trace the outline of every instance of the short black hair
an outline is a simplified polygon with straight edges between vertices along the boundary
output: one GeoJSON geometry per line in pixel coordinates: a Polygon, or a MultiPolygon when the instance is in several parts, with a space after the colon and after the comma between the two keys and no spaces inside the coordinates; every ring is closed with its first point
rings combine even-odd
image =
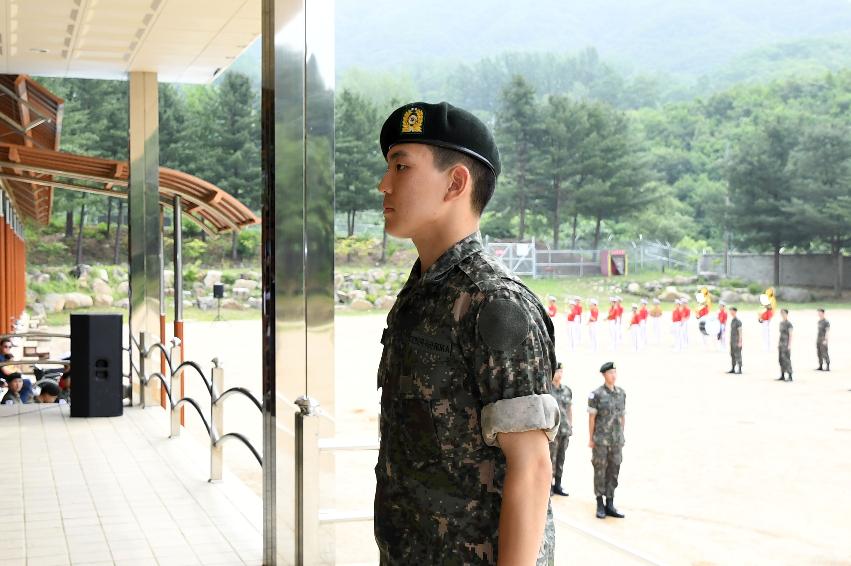
{"type": "Polygon", "coordinates": [[[443,171],[455,165],[460,164],[464,165],[470,172],[473,183],[473,189],[471,202],[474,212],[480,216],[492,197],[496,187],[496,176],[489,166],[478,160],[461,152],[433,145],[429,145],[432,152],[434,164],[439,170],[443,171]]]}
{"type": "Polygon", "coordinates": [[[6,337],[1,339],[0,340],[0,345],[6,344],[7,343],[12,344],[12,342],[11,338],[6,337]]]}
{"type": "Polygon", "coordinates": [[[781,313],[788,315],[789,313],[788,309],[784,309],[786,308],[782,309],[781,308],[781,313]]]}
{"type": "Polygon", "coordinates": [[[823,308],[818,308],[817,311],[821,313],[824,313],[825,311],[825,309],[823,308]]]}
{"type": "Polygon", "coordinates": [[[46,394],[54,397],[58,397],[61,392],[60,388],[57,384],[50,380],[46,380],[40,384],[41,391],[39,392],[42,394],[46,394]]]}
{"type": "Polygon", "coordinates": [[[735,307],[731,307],[730,310],[732,311],[736,311],[736,313],[738,309],[735,307]]]}

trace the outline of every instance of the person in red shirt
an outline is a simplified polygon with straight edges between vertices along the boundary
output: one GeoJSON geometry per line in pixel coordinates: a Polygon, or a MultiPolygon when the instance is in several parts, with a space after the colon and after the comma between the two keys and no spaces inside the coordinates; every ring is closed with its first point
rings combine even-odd
{"type": "Polygon", "coordinates": [[[682,346],[682,333],[681,329],[682,323],[682,318],[681,299],[676,299],[674,308],[672,312],[672,331],[674,339],[674,350],[679,351],[682,346]]]}
{"type": "Polygon", "coordinates": [[[578,348],[581,343],[581,330],[583,309],[582,304],[582,299],[579,297],[575,297],[575,301],[574,312],[575,316],[574,320],[575,322],[574,330],[575,334],[574,341],[575,346],[578,348]]]}
{"type": "Polygon", "coordinates": [[[641,304],[639,309],[640,325],[640,336],[643,347],[647,345],[647,320],[648,314],[647,303],[647,299],[642,298],[640,302],[641,304]]]}
{"type": "Polygon", "coordinates": [[[704,346],[706,345],[707,332],[706,327],[709,318],[710,308],[709,300],[707,295],[699,292],[696,297],[699,305],[698,309],[696,312],[696,317],[699,327],[701,330],[701,336],[704,346]]]}
{"type": "Polygon", "coordinates": [[[641,316],[639,312],[638,305],[633,304],[631,308],[632,311],[631,318],[628,328],[634,351],[638,352],[639,348],[641,331],[641,316]]]}
{"type": "Polygon", "coordinates": [[[598,347],[597,340],[597,323],[599,315],[598,302],[594,297],[589,300],[590,307],[589,308],[589,316],[587,324],[588,325],[589,335],[592,351],[596,352],[598,347]]]}
{"type": "Polygon", "coordinates": [[[774,311],[771,304],[764,305],[765,309],[759,316],[759,322],[762,326],[764,346],[765,351],[770,351],[770,323],[774,313],[774,311]]]}
{"type": "Polygon", "coordinates": [[[726,330],[728,317],[728,313],[726,310],[726,305],[724,301],[719,301],[719,311],[717,315],[719,326],[719,330],[717,336],[717,338],[719,349],[723,350],[726,337],[726,330]]]}
{"type": "Polygon", "coordinates": [[[576,349],[575,336],[576,314],[575,305],[575,299],[569,299],[566,311],[567,329],[567,335],[568,347],[570,351],[574,351],[576,349]]]}
{"type": "Polygon", "coordinates": [[[619,338],[618,325],[618,309],[616,299],[616,297],[609,297],[610,305],[607,317],[610,335],[610,344],[613,351],[617,350],[619,338]]]}
{"type": "Polygon", "coordinates": [[[547,312],[550,317],[553,318],[557,315],[557,302],[555,296],[549,295],[548,298],[548,303],[547,312]]]}
{"type": "Polygon", "coordinates": [[[689,341],[689,325],[691,313],[691,309],[689,307],[689,300],[685,298],[682,299],[681,316],[681,331],[682,335],[681,344],[681,349],[687,349],[689,341]]]}

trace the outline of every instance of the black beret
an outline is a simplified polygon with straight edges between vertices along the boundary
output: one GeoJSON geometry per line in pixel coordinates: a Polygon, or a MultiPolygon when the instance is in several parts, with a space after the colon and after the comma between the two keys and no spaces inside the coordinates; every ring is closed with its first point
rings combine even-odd
{"type": "Polygon", "coordinates": [[[385,160],[391,147],[403,143],[419,143],[442,147],[464,153],[484,163],[498,176],[501,170],[498,148],[492,134],[484,123],[471,113],[445,102],[434,104],[417,102],[407,104],[393,111],[383,124],[380,136],[380,144],[385,160]]]}
{"type": "Polygon", "coordinates": [[[557,362],[556,369],[556,370],[561,369],[563,369],[563,363],[561,362],[557,362]]]}
{"type": "Polygon", "coordinates": [[[610,370],[615,369],[616,369],[614,362],[607,362],[601,366],[600,371],[602,373],[604,373],[610,370]]]}

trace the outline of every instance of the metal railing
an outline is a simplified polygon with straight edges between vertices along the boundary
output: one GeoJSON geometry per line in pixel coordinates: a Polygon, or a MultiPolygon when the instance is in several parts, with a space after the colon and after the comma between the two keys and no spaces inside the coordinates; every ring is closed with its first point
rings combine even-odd
{"type": "Polygon", "coordinates": [[[369,521],[373,519],[373,510],[342,511],[335,509],[320,509],[320,483],[317,478],[320,467],[320,456],[322,452],[379,450],[378,440],[362,442],[345,442],[335,438],[319,439],[319,418],[323,416],[319,402],[309,397],[303,396],[295,400],[299,410],[295,415],[295,442],[296,544],[296,564],[321,564],[319,526],[347,522],[369,521]]]}
{"type": "Polygon", "coordinates": [[[224,401],[234,395],[240,395],[248,399],[262,415],[262,404],[250,391],[243,387],[232,387],[224,390],[224,368],[220,366],[217,358],[213,358],[209,380],[198,363],[191,361],[182,361],[175,365],[175,361],[181,358],[178,338],[172,339],[170,351],[164,345],[158,342],[149,343],[147,333],[141,332],[138,341],[130,334],[131,346],[124,349],[130,352],[131,404],[132,406],[132,381],[134,377],[139,381],[140,400],[139,404],[142,409],[147,408],[148,385],[156,379],[160,382],[168,399],[170,416],[170,439],[179,436],[181,427],[181,409],[185,404],[193,407],[200,417],[209,437],[211,450],[210,469],[210,480],[221,480],[223,465],[223,443],[232,440],[237,440],[247,447],[262,468],[264,458],[245,435],[237,432],[224,433],[224,401]],[[210,398],[210,411],[207,419],[198,401],[194,398],[185,396],[175,399],[184,373],[195,373],[200,377],[210,398]],[[158,351],[165,360],[168,376],[159,371],[147,372],[148,364],[158,351]],[[132,352],[133,345],[138,353],[138,363],[134,364],[132,352]]]}

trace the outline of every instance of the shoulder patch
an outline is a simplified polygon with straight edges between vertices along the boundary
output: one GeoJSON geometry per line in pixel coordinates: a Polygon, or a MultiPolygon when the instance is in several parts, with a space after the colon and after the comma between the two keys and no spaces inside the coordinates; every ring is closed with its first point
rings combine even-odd
{"type": "Polygon", "coordinates": [[[524,342],[528,335],[530,322],[527,314],[523,308],[514,301],[507,299],[495,299],[483,307],[478,317],[478,330],[484,342],[492,349],[503,351],[508,351],[512,350],[524,342]]]}
{"type": "Polygon", "coordinates": [[[594,399],[595,395],[595,393],[593,392],[591,392],[588,397],[589,401],[590,399],[594,399]]]}

